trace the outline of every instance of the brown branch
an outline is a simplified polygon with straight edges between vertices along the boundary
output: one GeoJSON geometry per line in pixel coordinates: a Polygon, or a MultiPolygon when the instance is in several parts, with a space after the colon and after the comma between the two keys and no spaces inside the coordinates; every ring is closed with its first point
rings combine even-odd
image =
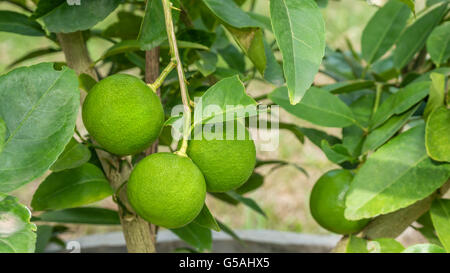
{"type": "MultiPolygon", "coordinates": [[[[119,198],[121,202],[126,208],[119,206],[119,214],[127,246],[128,252],[133,252],[146,253],[155,252],[155,246],[150,228],[147,222],[135,214],[131,214],[127,211],[133,211],[127,200],[125,187],[122,187],[119,192],[119,198]]],[[[98,81],[98,77],[91,64],[86,45],[81,32],[75,32],[73,33],[58,33],[57,36],[66,59],[67,65],[76,71],[78,75],[85,73],[91,76],[98,81]]],[[[131,166],[126,160],[122,160],[106,152],[97,149],[96,151],[106,175],[112,187],[115,191],[121,187],[123,183],[127,180],[131,171],[131,166]]]]}

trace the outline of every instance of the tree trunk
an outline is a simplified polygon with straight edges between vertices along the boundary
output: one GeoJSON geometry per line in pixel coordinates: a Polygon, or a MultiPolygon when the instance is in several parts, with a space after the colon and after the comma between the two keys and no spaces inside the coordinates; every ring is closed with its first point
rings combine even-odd
{"type": "MultiPolygon", "coordinates": [[[[126,209],[119,205],[119,215],[123,230],[124,236],[126,241],[128,252],[139,253],[150,253],[155,252],[154,233],[147,222],[135,214],[130,214],[133,210],[129,204],[126,195],[126,187],[120,187],[128,178],[131,171],[131,165],[127,160],[123,160],[101,150],[95,150],[98,156],[108,179],[114,191],[121,190],[118,194],[120,201],[126,209]]],[[[89,57],[87,49],[81,32],[76,32],[72,33],[58,33],[57,36],[66,59],[67,65],[76,71],[78,75],[84,73],[89,75],[98,81],[98,76],[91,65],[92,63],[89,57]]]]}

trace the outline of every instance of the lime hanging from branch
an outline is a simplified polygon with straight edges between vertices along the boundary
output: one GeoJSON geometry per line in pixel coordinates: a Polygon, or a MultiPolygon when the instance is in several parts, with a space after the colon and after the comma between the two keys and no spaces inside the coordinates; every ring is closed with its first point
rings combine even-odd
{"type": "Polygon", "coordinates": [[[83,105],[82,115],[85,126],[92,137],[104,148],[111,153],[119,155],[130,155],[138,153],[149,147],[158,137],[162,128],[164,120],[164,115],[163,108],[158,97],[142,80],[130,75],[119,74],[108,77],[97,83],[89,92],[83,105]]]}

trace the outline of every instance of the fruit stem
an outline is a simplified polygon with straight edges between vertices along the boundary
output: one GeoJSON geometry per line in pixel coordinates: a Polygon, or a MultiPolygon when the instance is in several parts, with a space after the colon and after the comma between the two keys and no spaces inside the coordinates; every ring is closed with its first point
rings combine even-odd
{"type": "Polygon", "coordinates": [[[181,61],[178,50],[176,38],[173,24],[172,13],[172,3],[168,0],[162,0],[163,4],[165,18],[166,28],[170,50],[171,55],[172,59],[176,61],[180,89],[184,110],[183,117],[184,115],[183,138],[181,148],[175,153],[186,157],[186,152],[188,143],[187,143],[190,132],[191,119],[191,115],[190,100],[186,85],[186,81],[181,61]]]}
{"type": "Polygon", "coordinates": [[[164,69],[155,81],[152,83],[147,84],[155,93],[157,89],[158,90],[163,83],[165,79],[168,75],[176,66],[176,60],[171,60],[170,62],[164,69]]]}

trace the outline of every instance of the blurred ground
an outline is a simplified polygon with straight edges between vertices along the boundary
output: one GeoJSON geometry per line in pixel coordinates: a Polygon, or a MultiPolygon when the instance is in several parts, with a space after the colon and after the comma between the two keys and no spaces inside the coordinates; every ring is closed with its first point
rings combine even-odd
{"type": "MultiPolygon", "coordinates": [[[[292,167],[282,167],[272,172],[266,176],[264,186],[249,195],[257,201],[267,214],[267,219],[242,206],[232,207],[209,197],[207,202],[213,212],[219,219],[233,228],[246,229],[269,229],[313,233],[328,233],[315,223],[309,212],[308,204],[310,191],[314,183],[322,173],[336,167],[328,161],[320,150],[307,140],[302,145],[290,132],[280,131],[280,147],[276,153],[262,152],[258,153],[258,157],[262,159],[281,159],[295,163],[303,167],[309,173],[308,177],[292,167]]],[[[322,10],[326,23],[327,34],[326,38],[328,45],[334,48],[346,49],[345,37],[349,38],[356,50],[360,49],[359,42],[363,27],[377,8],[368,5],[365,1],[349,0],[329,1],[329,6],[322,10]]],[[[31,50],[54,46],[44,38],[34,37],[28,37],[7,33],[0,32],[0,75],[12,69],[6,66],[31,50]]],[[[73,226],[67,237],[72,238],[87,234],[117,230],[120,227],[104,227],[83,225],[73,226]]],[[[102,40],[92,38],[87,45],[94,60],[101,55],[110,44],[102,40]]],[[[33,193],[39,182],[39,180],[16,192],[25,204],[29,204],[33,193]]],[[[248,92],[253,95],[260,95],[268,92],[273,88],[255,81],[249,87],[248,92]]],[[[62,53],[55,54],[25,62],[21,65],[28,65],[44,61],[64,61],[62,53]]],[[[282,121],[309,127],[315,127],[285,112],[281,112],[282,121]]],[[[257,12],[268,15],[268,1],[258,1],[257,12]]],[[[110,199],[102,201],[99,205],[113,209],[117,206],[110,199]]],[[[417,235],[410,232],[406,234],[406,242],[417,241],[417,235]]],[[[329,83],[330,79],[319,75],[316,79],[316,83],[320,84],[329,83]]],[[[321,128],[334,135],[339,135],[339,130],[321,128]]],[[[115,20],[114,15],[109,17],[101,25],[115,20]]],[[[0,3],[0,9],[11,7],[4,3],[0,3]]],[[[270,168],[264,168],[260,174],[266,174],[270,168]]]]}

